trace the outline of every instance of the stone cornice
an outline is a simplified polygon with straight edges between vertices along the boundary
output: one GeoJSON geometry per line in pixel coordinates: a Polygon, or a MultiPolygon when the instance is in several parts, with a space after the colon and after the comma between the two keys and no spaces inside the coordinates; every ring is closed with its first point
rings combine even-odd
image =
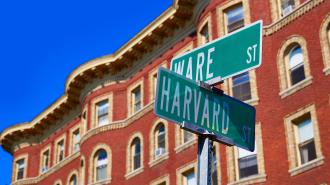
{"type": "Polygon", "coordinates": [[[308,0],[299,6],[289,14],[286,16],[269,25],[265,26],[264,27],[264,35],[268,36],[280,30],[287,25],[300,17],[314,8],[323,2],[325,1],[323,0],[308,0]]]}
{"type": "Polygon", "coordinates": [[[116,74],[121,70],[128,67],[132,62],[137,60],[149,52],[165,38],[170,37],[176,29],[180,28],[186,22],[190,20],[190,18],[193,14],[193,8],[197,2],[196,0],[174,0],[172,5],[163,13],[129,41],[120,48],[113,54],[94,59],[76,68],[68,77],[65,86],[65,92],[63,96],[46,109],[30,122],[16,125],[6,129],[0,136],[0,142],[4,149],[11,153],[13,152],[12,147],[13,140],[18,137],[17,134],[22,135],[33,135],[42,133],[47,126],[46,124],[52,124],[59,119],[71,109],[71,108],[80,104],[79,96],[83,87],[93,79],[101,77],[106,74],[116,74]]]}

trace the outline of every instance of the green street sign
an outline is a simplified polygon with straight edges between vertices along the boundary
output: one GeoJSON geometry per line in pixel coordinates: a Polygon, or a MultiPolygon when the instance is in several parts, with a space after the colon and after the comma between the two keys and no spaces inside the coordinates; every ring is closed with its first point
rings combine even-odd
{"type": "Polygon", "coordinates": [[[202,46],[175,58],[172,59],[171,64],[171,70],[190,79],[197,81],[203,81],[209,84],[214,84],[223,80],[258,67],[261,65],[262,53],[261,51],[262,47],[262,21],[257,21],[257,22],[229,34],[223,37],[208,43],[202,46]]]}
{"type": "Polygon", "coordinates": [[[154,111],[157,116],[167,119],[179,124],[184,123],[190,125],[190,130],[194,130],[194,132],[200,133],[200,129],[205,130],[214,135],[216,140],[232,145],[235,145],[248,150],[253,151],[255,142],[255,108],[224,94],[220,95],[215,92],[199,86],[196,82],[167,69],[163,68],[159,68],[158,74],[157,89],[154,108],[154,111]]]}

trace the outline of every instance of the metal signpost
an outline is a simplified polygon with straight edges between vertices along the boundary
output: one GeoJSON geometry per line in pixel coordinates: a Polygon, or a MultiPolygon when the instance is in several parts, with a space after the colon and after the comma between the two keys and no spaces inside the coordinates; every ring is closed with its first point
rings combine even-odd
{"type": "Polygon", "coordinates": [[[198,172],[197,179],[198,185],[212,185],[212,157],[213,147],[212,140],[220,142],[228,145],[235,145],[250,151],[254,151],[255,137],[255,108],[245,103],[224,94],[221,90],[211,86],[223,82],[223,80],[258,67],[261,65],[262,33],[262,21],[258,21],[250,25],[200,47],[173,59],[171,62],[171,72],[161,67],[158,72],[157,89],[154,108],[155,114],[178,124],[184,129],[198,134],[198,172]]]}
{"type": "Polygon", "coordinates": [[[229,34],[219,39],[215,40],[175,58],[171,62],[171,70],[188,78],[197,81],[203,81],[211,85],[231,77],[258,67],[261,65],[262,33],[262,21],[257,21],[257,22],[229,34]]]}

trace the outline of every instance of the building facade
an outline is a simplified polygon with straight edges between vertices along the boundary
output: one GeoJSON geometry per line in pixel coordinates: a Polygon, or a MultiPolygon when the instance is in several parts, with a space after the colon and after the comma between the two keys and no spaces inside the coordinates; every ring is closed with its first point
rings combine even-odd
{"type": "Polygon", "coordinates": [[[105,184],[128,185],[189,185],[196,184],[197,148],[197,137],[193,134],[180,129],[179,126],[154,115],[153,110],[158,66],[169,68],[171,59],[176,56],[213,40],[224,36],[242,27],[258,20],[263,20],[263,64],[257,69],[232,77],[219,86],[225,93],[254,106],[257,110],[256,125],[256,151],[250,152],[214,142],[215,153],[213,157],[212,176],[213,184],[279,184],[320,185],[330,184],[330,148],[330,116],[330,17],[330,0],[174,0],[172,6],[113,54],[94,59],[75,69],[67,79],[65,94],[29,123],[18,124],[3,131],[0,136],[1,146],[13,155],[12,185],[56,185],[77,184],[92,185],[105,184]]]}

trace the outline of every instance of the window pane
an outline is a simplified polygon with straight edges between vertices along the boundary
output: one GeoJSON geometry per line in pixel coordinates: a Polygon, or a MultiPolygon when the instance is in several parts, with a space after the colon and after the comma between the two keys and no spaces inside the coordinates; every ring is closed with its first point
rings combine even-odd
{"type": "Polygon", "coordinates": [[[282,11],[282,16],[284,16],[290,13],[294,9],[295,5],[294,0],[282,0],[282,5],[281,3],[282,11]]]}
{"type": "Polygon", "coordinates": [[[96,172],[96,179],[97,181],[106,179],[107,177],[107,167],[108,163],[107,154],[105,150],[101,150],[97,153],[97,157],[96,172]]]}
{"type": "Polygon", "coordinates": [[[108,100],[106,100],[99,102],[97,105],[97,113],[98,121],[98,125],[104,125],[108,123],[108,100]]]}
{"type": "Polygon", "coordinates": [[[133,153],[134,151],[132,158],[133,156],[133,168],[134,170],[139,168],[141,165],[141,147],[140,140],[139,138],[135,138],[133,142],[133,145],[132,146],[134,150],[133,153]]]}
{"type": "Polygon", "coordinates": [[[75,175],[71,177],[70,181],[70,185],[77,185],[77,179],[76,175],[75,175]]]}
{"type": "Polygon", "coordinates": [[[200,32],[202,43],[202,44],[206,44],[205,43],[209,42],[210,38],[209,40],[209,35],[208,24],[204,25],[200,32]]]}
{"type": "Polygon", "coordinates": [[[135,112],[141,109],[141,91],[140,86],[138,87],[137,88],[133,90],[134,106],[133,104],[134,112],[135,112]]]}
{"type": "Polygon", "coordinates": [[[164,125],[162,125],[159,127],[158,134],[158,144],[157,148],[164,148],[165,150],[165,130],[164,125]]]}
{"type": "Polygon", "coordinates": [[[313,126],[311,120],[312,119],[307,119],[303,121],[298,125],[299,141],[299,143],[301,143],[313,138],[314,136],[313,130],[313,126]]]}
{"type": "Polygon", "coordinates": [[[194,172],[191,172],[185,176],[187,184],[188,185],[195,185],[198,183],[196,181],[194,172]]]}
{"type": "Polygon", "coordinates": [[[289,68],[292,69],[301,64],[303,64],[303,56],[301,47],[298,46],[294,48],[290,51],[289,58],[289,68]]]}
{"type": "Polygon", "coordinates": [[[228,26],[227,24],[228,33],[229,33],[238,29],[244,26],[244,17],[243,8],[242,6],[238,6],[234,8],[229,10],[226,14],[227,16],[227,20],[228,26]]]}
{"type": "Polygon", "coordinates": [[[250,99],[251,99],[251,91],[249,78],[249,74],[250,73],[246,72],[239,75],[235,76],[232,78],[233,84],[233,96],[238,99],[242,101],[244,101],[250,99]]]}
{"type": "Polygon", "coordinates": [[[184,130],[183,131],[183,142],[185,143],[189,141],[193,138],[193,134],[191,132],[184,130]]]}
{"type": "Polygon", "coordinates": [[[22,160],[18,160],[16,163],[17,167],[17,180],[23,179],[24,175],[25,162],[24,159],[20,159],[22,160]]]}
{"type": "Polygon", "coordinates": [[[291,71],[291,85],[294,85],[301,81],[305,79],[304,66],[305,65],[301,65],[297,67],[291,71]]]}
{"type": "Polygon", "coordinates": [[[242,178],[257,174],[258,174],[258,172],[257,157],[255,153],[254,155],[250,155],[239,159],[238,161],[239,169],[239,174],[240,178],[242,178]]]}
{"type": "Polygon", "coordinates": [[[310,161],[314,159],[316,159],[316,152],[315,148],[314,139],[309,140],[311,141],[306,142],[303,144],[299,146],[300,153],[301,159],[301,164],[303,164],[310,161]]]}
{"type": "MultiPolygon", "coordinates": [[[[257,152],[257,147],[254,148],[256,149],[252,152],[249,151],[241,148],[238,148],[238,157],[241,158],[246,157],[251,155],[255,155],[257,152]]],[[[256,147],[256,144],[255,145],[256,147]]]]}

